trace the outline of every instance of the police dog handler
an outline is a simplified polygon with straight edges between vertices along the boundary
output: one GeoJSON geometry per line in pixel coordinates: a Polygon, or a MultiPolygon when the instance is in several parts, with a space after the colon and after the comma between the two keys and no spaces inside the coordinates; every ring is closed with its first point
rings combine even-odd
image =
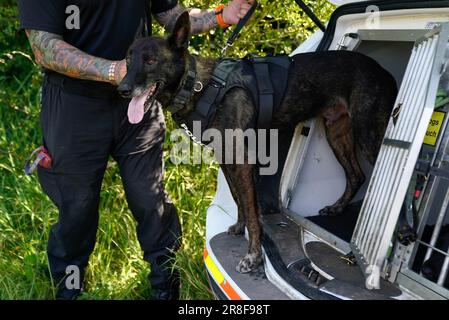
{"type": "MultiPolygon", "coordinates": [[[[150,281],[154,298],[163,300],[176,299],[179,293],[179,281],[177,273],[173,273],[169,263],[180,242],[181,229],[176,210],[164,191],[163,178],[163,145],[165,133],[164,118],[160,108],[153,108],[141,123],[133,125],[127,121],[128,100],[118,96],[116,88],[126,74],[125,53],[131,44],[141,21],[150,21],[151,17],[171,31],[178,16],[186,9],[173,0],[18,0],[21,24],[21,28],[25,29],[37,63],[45,69],[42,93],[41,125],[43,132],[43,150],[51,160],[51,167],[48,160],[38,166],[39,181],[44,191],[59,209],[59,219],[50,232],[47,251],[52,278],[58,284],[57,299],[74,299],[80,294],[81,289],[70,289],[65,285],[66,269],[70,266],[79,268],[82,282],[89,257],[95,246],[101,183],[110,155],[118,163],[128,204],[137,222],[137,235],[146,260],[151,264],[150,281]]],[[[211,10],[189,9],[193,33],[205,32],[217,26],[223,28],[236,23],[246,14],[252,1],[234,0],[227,4],[211,10]]]]}

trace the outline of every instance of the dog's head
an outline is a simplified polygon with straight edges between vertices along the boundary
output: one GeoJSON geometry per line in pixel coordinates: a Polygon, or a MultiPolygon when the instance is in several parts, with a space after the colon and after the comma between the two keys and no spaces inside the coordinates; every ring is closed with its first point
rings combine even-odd
{"type": "Polygon", "coordinates": [[[184,72],[186,58],[188,54],[188,44],[190,29],[190,21],[188,12],[184,12],[177,19],[173,32],[165,39],[157,37],[145,37],[142,31],[144,27],[141,23],[134,42],[129,49],[127,55],[127,74],[118,87],[118,91],[121,96],[142,102],[156,94],[166,96],[175,91],[184,72]]]}

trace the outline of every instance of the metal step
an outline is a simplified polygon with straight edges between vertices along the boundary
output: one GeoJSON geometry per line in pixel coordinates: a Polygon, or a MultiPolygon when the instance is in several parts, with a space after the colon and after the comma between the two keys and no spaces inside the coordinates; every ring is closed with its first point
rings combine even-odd
{"type": "Polygon", "coordinates": [[[228,275],[251,300],[289,300],[289,297],[280,290],[269,281],[266,276],[262,265],[259,269],[247,274],[238,273],[235,269],[241,258],[247,253],[248,243],[243,236],[234,236],[223,233],[211,238],[210,245],[211,249],[218,260],[218,261],[228,275]]]}

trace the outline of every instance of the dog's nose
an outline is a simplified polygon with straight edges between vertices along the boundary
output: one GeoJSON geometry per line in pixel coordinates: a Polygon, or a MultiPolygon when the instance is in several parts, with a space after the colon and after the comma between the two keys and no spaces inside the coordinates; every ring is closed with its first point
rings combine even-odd
{"type": "Polygon", "coordinates": [[[121,96],[126,98],[130,97],[132,93],[132,89],[130,85],[126,83],[121,83],[117,90],[121,96]]]}

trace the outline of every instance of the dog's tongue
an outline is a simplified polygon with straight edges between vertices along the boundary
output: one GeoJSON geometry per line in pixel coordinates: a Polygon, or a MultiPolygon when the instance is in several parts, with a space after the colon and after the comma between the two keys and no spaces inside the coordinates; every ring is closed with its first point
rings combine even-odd
{"type": "Polygon", "coordinates": [[[142,120],[144,116],[144,105],[147,97],[154,88],[150,87],[140,95],[132,98],[131,102],[129,103],[128,112],[128,118],[130,123],[135,124],[140,123],[142,120]]]}

